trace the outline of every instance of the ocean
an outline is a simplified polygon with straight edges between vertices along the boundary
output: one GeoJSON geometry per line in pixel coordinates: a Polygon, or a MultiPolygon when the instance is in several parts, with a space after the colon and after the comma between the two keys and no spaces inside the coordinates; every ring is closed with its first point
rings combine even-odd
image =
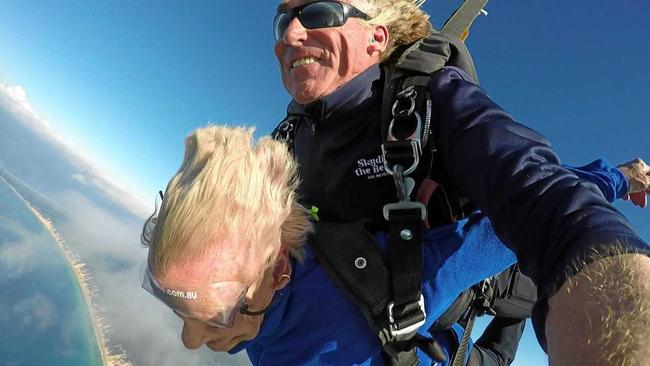
{"type": "Polygon", "coordinates": [[[103,364],[93,325],[82,291],[66,258],[58,245],[18,195],[0,177],[0,366],[99,366],[103,364]]]}

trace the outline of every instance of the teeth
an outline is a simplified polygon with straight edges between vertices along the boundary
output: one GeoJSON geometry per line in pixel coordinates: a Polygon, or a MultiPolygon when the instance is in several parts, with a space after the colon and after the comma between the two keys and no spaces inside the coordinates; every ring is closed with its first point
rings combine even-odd
{"type": "Polygon", "coordinates": [[[305,57],[294,61],[292,65],[292,69],[293,68],[300,66],[317,62],[318,59],[314,57],[305,57]]]}

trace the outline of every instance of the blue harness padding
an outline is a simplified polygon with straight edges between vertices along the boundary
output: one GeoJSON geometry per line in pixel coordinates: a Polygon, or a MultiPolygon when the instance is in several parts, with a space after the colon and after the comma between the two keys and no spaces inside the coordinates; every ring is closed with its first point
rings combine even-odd
{"type": "MultiPolygon", "coordinates": [[[[343,294],[336,286],[325,270],[316,260],[312,251],[307,246],[305,260],[301,263],[295,263],[293,277],[289,285],[276,293],[272,305],[267,312],[259,333],[255,339],[242,343],[230,352],[237,352],[245,348],[254,365],[385,365],[381,343],[354,302],[343,294]]],[[[515,255],[498,240],[491,227],[489,220],[480,214],[476,214],[465,220],[423,232],[423,275],[422,292],[424,296],[427,319],[424,325],[419,328],[418,333],[436,340],[448,356],[452,355],[463,331],[459,326],[452,327],[453,332],[437,332],[432,334],[427,331],[439,315],[440,316],[461,292],[479,281],[502,271],[515,262],[515,255]]],[[[385,250],[388,235],[381,233],[375,236],[380,250],[385,250]]],[[[433,364],[426,354],[419,353],[420,365],[433,364]]]]}

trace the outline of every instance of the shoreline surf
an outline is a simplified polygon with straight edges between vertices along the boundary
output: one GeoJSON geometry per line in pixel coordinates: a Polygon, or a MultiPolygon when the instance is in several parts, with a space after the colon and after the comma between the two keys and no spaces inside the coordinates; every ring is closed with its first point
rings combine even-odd
{"type": "Polygon", "coordinates": [[[47,218],[43,215],[26,199],[18,191],[12,184],[2,177],[0,177],[17,196],[26,205],[57,244],[64,256],[77,282],[83,296],[94,330],[96,343],[100,352],[100,357],[104,366],[133,366],[131,362],[127,361],[126,354],[122,353],[113,354],[110,350],[105,332],[108,328],[108,325],[98,312],[93,302],[94,297],[97,292],[96,285],[92,284],[92,279],[86,267],[85,263],[81,262],[79,257],[74,252],[65,242],[54,226],[51,219],[47,218]]]}

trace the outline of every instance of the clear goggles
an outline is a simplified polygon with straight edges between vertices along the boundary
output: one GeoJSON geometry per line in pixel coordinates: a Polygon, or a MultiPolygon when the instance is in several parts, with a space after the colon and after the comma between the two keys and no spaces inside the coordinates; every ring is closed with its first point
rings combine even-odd
{"type": "MultiPolygon", "coordinates": [[[[215,327],[224,328],[232,327],[236,313],[253,316],[263,315],[267,308],[257,311],[250,311],[245,301],[245,296],[249,286],[237,281],[229,281],[219,282],[190,289],[173,289],[165,287],[157,281],[151,273],[147,259],[140,267],[140,281],[142,288],[161,301],[176,313],[181,316],[198,320],[215,327]]],[[[155,211],[145,222],[141,236],[141,242],[146,248],[152,244],[153,236],[163,194],[159,191],[155,201],[155,211]]]]}
{"type": "Polygon", "coordinates": [[[149,269],[148,261],[145,261],[140,270],[141,287],[161,301],[179,315],[198,320],[211,326],[222,328],[228,328],[232,327],[236,313],[251,315],[259,315],[260,312],[250,312],[245,301],[245,295],[248,289],[248,285],[235,281],[220,282],[191,289],[173,289],[164,287],[154,278],[149,269]]]}

